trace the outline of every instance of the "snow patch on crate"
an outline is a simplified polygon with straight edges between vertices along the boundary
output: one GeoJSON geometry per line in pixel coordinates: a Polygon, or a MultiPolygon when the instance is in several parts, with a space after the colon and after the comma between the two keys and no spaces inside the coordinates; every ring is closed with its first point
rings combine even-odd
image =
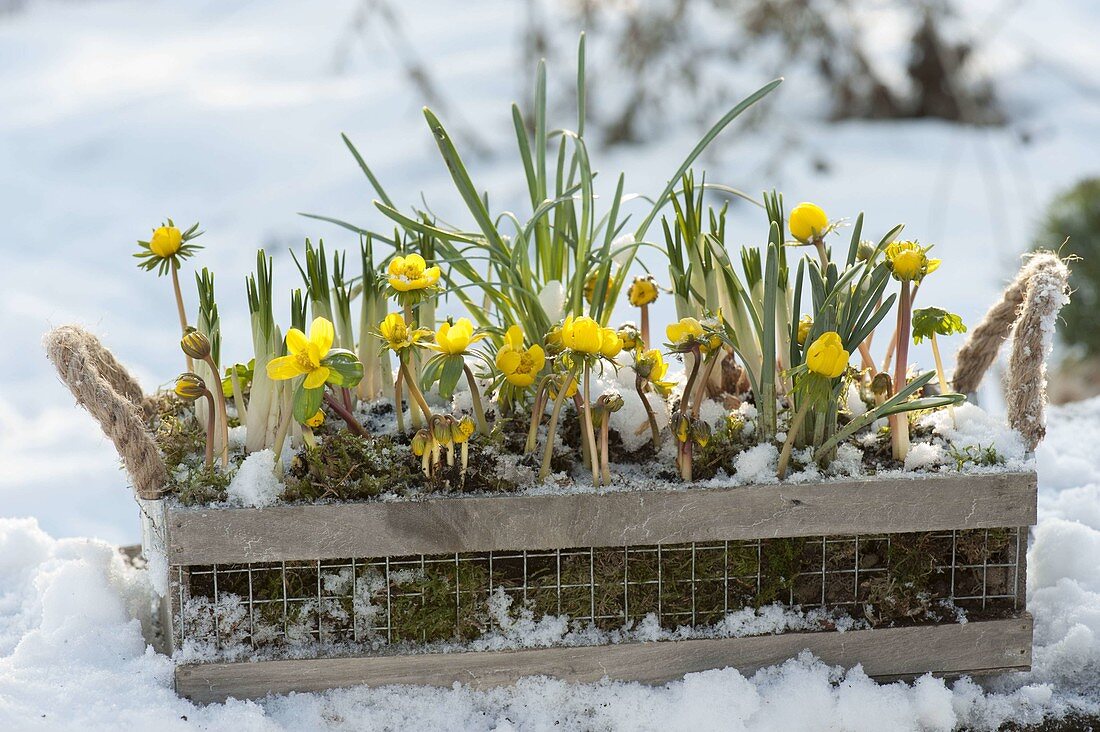
{"type": "Polygon", "coordinates": [[[228,501],[230,505],[246,507],[261,507],[273,505],[283,493],[285,486],[275,475],[275,456],[272,450],[266,449],[249,454],[238,468],[227,489],[228,501]]]}

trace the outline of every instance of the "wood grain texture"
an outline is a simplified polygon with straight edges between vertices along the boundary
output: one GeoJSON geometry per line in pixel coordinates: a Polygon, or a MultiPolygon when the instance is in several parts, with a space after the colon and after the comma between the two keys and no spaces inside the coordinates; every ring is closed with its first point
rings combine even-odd
{"type": "Polygon", "coordinates": [[[167,514],[169,564],[184,565],[371,557],[516,549],[640,545],[818,535],[845,535],[1033,525],[1036,514],[1036,477],[1033,471],[974,475],[924,475],[913,478],[869,479],[811,484],[782,484],[558,495],[454,497],[415,501],[280,506],[258,509],[171,508],[167,514]]]}
{"type": "Polygon", "coordinates": [[[594,682],[606,677],[659,685],[688,673],[731,666],[747,674],[809,650],[826,663],[848,667],[860,662],[870,676],[884,678],[910,677],[928,672],[943,675],[1029,669],[1031,661],[1032,619],[1026,614],[1021,618],[960,624],[836,632],[798,633],[743,638],[640,643],[574,648],[552,648],[511,651],[183,665],[176,668],[176,692],[200,703],[222,702],[227,698],[260,698],[269,693],[310,692],[356,685],[420,684],[447,687],[457,681],[479,689],[509,684],[526,675],[546,675],[574,682],[594,682]]]}

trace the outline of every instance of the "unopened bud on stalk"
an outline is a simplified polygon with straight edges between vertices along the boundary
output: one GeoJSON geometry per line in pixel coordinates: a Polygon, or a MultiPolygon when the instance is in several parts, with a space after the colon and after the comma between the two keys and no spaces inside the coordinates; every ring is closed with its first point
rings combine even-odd
{"type": "Polygon", "coordinates": [[[691,427],[689,418],[685,415],[679,414],[675,419],[674,423],[675,427],[675,436],[680,443],[687,443],[690,437],[691,427]]]}
{"type": "Polygon", "coordinates": [[[431,437],[427,429],[421,428],[413,437],[411,441],[411,447],[413,454],[419,457],[424,455],[428,450],[431,439],[431,437]]]}
{"type": "Polygon", "coordinates": [[[202,397],[207,393],[207,389],[204,380],[195,373],[185,372],[178,376],[175,384],[174,391],[177,396],[188,401],[193,401],[202,397]]]}
{"type": "Polygon", "coordinates": [[[863,262],[870,260],[876,251],[876,247],[871,241],[863,240],[857,245],[857,260],[863,262]]]}
{"type": "Polygon", "coordinates": [[[431,425],[431,430],[432,436],[436,442],[442,445],[450,444],[452,440],[451,433],[452,433],[450,424],[451,418],[447,416],[438,414],[432,416],[431,425]]]}
{"type": "Polygon", "coordinates": [[[624,404],[623,396],[615,392],[614,394],[606,395],[605,404],[605,408],[610,412],[615,412],[622,408],[624,404]]]}
{"type": "Polygon", "coordinates": [[[705,447],[708,443],[711,437],[711,429],[708,423],[701,420],[696,420],[692,425],[691,432],[695,443],[700,447],[705,447]]]}
{"type": "Polygon", "coordinates": [[[181,348],[185,354],[197,360],[204,360],[211,354],[211,344],[208,337],[200,331],[194,328],[188,328],[180,342],[181,348]]]}
{"type": "Polygon", "coordinates": [[[872,392],[877,396],[884,396],[890,393],[892,389],[892,380],[889,374],[885,372],[880,372],[872,379],[871,386],[872,392]]]}

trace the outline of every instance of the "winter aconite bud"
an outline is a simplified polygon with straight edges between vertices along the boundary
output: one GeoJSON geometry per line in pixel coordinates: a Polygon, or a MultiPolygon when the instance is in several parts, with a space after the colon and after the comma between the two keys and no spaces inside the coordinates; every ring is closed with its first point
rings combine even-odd
{"type": "Polygon", "coordinates": [[[431,440],[431,436],[427,430],[422,428],[416,432],[411,441],[411,447],[413,454],[419,457],[424,455],[428,448],[431,440]]]}
{"type": "Polygon", "coordinates": [[[174,391],[177,396],[188,401],[192,401],[200,398],[205,395],[207,391],[204,380],[196,374],[189,372],[185,372],[178,376],[174,387],[174,391]]]}
{"type": "Polygon", "coordinates": [[[208,337],[200,331],[193,328],[189,328],[180,341],[181,348],[185,354],[197,360],[204,360],[211,354],[211,344],[208,337]]]}

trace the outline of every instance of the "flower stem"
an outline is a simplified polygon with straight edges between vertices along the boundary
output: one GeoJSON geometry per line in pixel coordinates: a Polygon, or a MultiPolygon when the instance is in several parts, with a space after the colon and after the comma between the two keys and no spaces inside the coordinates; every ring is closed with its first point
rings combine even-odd
{"type": "Polygon", "coordinates": [[[528,434],[527,441],[525,445],[524,454],[528,454],[534,452],[536,444],[538,428],[545,409],[545,398],[551,377],[550,374],[542,377],[536,390],[528,434]]]}
{"type": "MultiPolygon", "coordinates": [[[[899,299],[894,382],[895,393],[905,387],[911,312],[911,295],[910,282],[903,280],[901,284],[901,294],[899,299]]],[[[908,416],[902,413],[891,416],[892,428],[893,457],[897,460],[904,460],[909,450],[908,416]]]]}
{"type": "Polygon", "coordinates": [[[213,396],[209,390],[205,390],[204,394],[208,401],[208,413],[205,455],[205,467],[210,468],[213,463],[213,446],[215,427],[215,417],[216,413],[213,396]]]}
{"type": "MultiPolygon", "coordinates": [[[[188,325],[183,299],[178,276],[178,263],[174,257],[170,265],[171,276],[177,307],[181,330],[181,335],[186,333],[188,325]]],[[[185,353],[187,372],[194,372],[193,359],[185,353]]]]}
{"type": "Polygon", "coordinates": [[[785,477],[796,434],[799,432],[806,417],[809,412],[809,407],[812,400],[807,398],[803,400],[791,423],[788,428],[787,437],[782,447],[778,462],[778,469],[777,473],[779,480],[785,477]]]}
{"type": "Polygon", "coordinates": [[[472,402],[479,433],[485,435],[489,435],[489,429],[482,403],[480,391],[478,387],[474,376],[469,366],[464,363],[463,367],[472,396],[472,402]]]}
{"type": "Polygon", "coordinates": [[[394,381],[394,403],[396,415],[397,429],[399,433],[405,433],[404,414],[402,384],[404,371],[399,368],[397,375],[394,381]]]}
{"type": "Polygon", "coordinates": [[[425,424],[429,423],[432,417],[430,409],[423,395],[411,375],[407,361],[403,358],[401,361],[401,368],[405,374],[405,382],[408,388],[410,395],[420,408],[425,418],[425,424]]]}
{"type": "Polygon", "coordinates": [[[822,267],[822,276],[825,277],[829,265],[829,261],[827,251],[822,238],[820,237],[815,237],[814,242],[822,267]]]}
{"type": "Polygon", "coordinates": [[[651,433],[651,437],[655,450],[660,448],[661,440],[661,433],[655,417],[655,413],[644,392],[644,387],[646,383],[645,379],[640,377],[636,379],[636,390],[645,409],[651,433]]]}
{"type": "MultiPolygon", "coordinates": [[[[950,392],[946,379],[941,356],[937,341],[936,334],[933,332],[931,336],[931,345],[936,366],[938,382],[940,386],[941,394],[946,394],[950,392]]],[[[950,415],[952,419],[953,426],[957,427],[954,404],[948,406],[950,415]]]]}
{"type": "Polygon", "coordinates": [[[594,486],[600,486],[600,476],[597,461],[596,443],[595,439],[590,394],[590,366],[586,363],[584,369],[584,421],[586,429],[587,439],[590,454],[592,458],[591,463],[591,468],[594,486]]]}
{"type": "Polygon", "coordinates": [[[368,434],[364,428],[349,410],[348,411],[342,403],[329,392],[325,390],[323,397],[325,401],[346,423],[350,431],[361,437],[367,437],[368,434]]]}
{"type": "Polygon", "coordinates": [[[642,342],[647,347],[649,347],[649,332],[650,328],[649,307],[648,305],[642,305],[640,308],[640,326],[639,330],[642,342]]]}
{"type": "Polygon", "coordinates": [[[711,374],[715,366],[720,359],[720,352],[716,351],[708,355],[705,359],[701,378],[695,388],[695,394],[693,402],[691,406],[691,414],[693,418],[698,418],[702,402],[705,396],[705,391],[709,383],[711,374]]]}
{"type": "Polygon", "coordinates": [[[223,467],[228,466],[228,435],[227,412],[226,404],[223,390],[219,378],[218,380],[219,370],[213,359],[209,354],[204,360],[211,370],[217,383],[216,387],[213,391],[217,393],[221,427],[221,432],[223,441],[221,459],[223,467]]]}
{"type": "Polygon", "coordinates": [[[540,482],[545,481],[549,475],[553,452],[555,432],[562,405],[566,394],[572,386],[575,378],[575,372],[571,371],[566,374],[563,382],[558,390],[558,394],[555,400],[548,426],[547,437],[539,478],[540,482]]]}
{"type": "Polygon", "coordinates": [[[600,461],[602,468],[602,477],[603,483],[609,485],[611,481],[611,477],[609,465],[609,427],[611,415],[610,410],[605,408],[602,413],[602,420],[600,432],[600,461]]]}

